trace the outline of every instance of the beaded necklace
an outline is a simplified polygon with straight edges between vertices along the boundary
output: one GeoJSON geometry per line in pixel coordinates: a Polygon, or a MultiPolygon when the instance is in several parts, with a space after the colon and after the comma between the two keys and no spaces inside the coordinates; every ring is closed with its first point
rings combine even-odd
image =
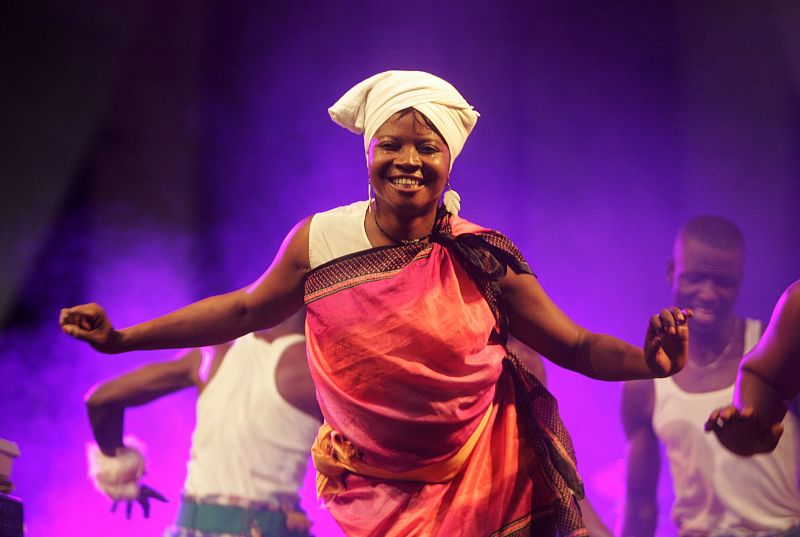
{"type": "Polygon", "coordinates": [[[380,232],[387,238],[396,243],[399,243],[405,245],[419,244],[427,240],[432,236],[432,231],[423,236],[413,239],[399,239],[392,236],[382,228],[378,221],[377,212],[374,208],[378,205],[376,203],[370,205],[369,210],[372,214],[374,223],[380,232]]]}

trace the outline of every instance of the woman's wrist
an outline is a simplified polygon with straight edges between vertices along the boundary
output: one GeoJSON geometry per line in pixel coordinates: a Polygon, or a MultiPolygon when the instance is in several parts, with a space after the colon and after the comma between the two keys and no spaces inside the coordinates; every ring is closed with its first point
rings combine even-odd
{"type": "Polygon", "coordinates": [[[130,328],[118,330],[112,330],[111,337],[112,352],[115,354],[126,352],[133,350],[132,339],[130,336],[130,328]]]}
{"type": "Polygon", "coordinates": [[[138,328],[141,325],[134,325],[118,330],[113,330],[109,337],[109,353],[116,354],[139,350],[149,350],[141,345],[141,334],[138,328]]]}

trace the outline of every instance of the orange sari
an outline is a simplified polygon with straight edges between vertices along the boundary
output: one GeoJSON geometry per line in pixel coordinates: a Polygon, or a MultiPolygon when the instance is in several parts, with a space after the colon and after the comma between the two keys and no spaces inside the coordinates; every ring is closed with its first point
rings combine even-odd
{"type": "Polygon", "coordinates": [[[318,472],[318,489],[335,519],[349,536],[490,536],[555,535],[575,537],[586,535],[573,495],[583,495],[569,439],[560,423],[554,399],[503,347],[505,327],[496,283],[509,265],[517,272],[531,272],[520,253],[506,237],[456,218],[440,220],[431,243],[376,248],[336,259],[311,271],[306,279],[307,341],[310,365],[325,422],[313,450],[318,472]]]}

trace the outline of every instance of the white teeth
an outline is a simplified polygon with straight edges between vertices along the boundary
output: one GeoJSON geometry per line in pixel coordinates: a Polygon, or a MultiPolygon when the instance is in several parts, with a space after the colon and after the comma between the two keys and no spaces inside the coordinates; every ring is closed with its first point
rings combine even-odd
{"type": "Polygon", "coordinates": [[[417,187],[422,186],[423,182],[421,179],[402,177],[395,178],[389,179],[391,183],[397,186],[404,187],[417,187]]]}

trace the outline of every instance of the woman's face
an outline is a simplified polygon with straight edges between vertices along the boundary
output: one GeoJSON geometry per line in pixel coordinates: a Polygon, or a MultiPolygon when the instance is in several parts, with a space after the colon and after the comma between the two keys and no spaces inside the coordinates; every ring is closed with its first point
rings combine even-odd
{"type": "Polygon", "coordinates": [[[406,214],[413,215],[436,209],[449,176],[450,154],[448,146],[437,132],[428,126],[423,115],[415,110],[404,114],[399,113],[392,116],[377,130],[369,146],[368,170],[371,183],[381,209],[393,208],[398,215],[406,214]]]}

